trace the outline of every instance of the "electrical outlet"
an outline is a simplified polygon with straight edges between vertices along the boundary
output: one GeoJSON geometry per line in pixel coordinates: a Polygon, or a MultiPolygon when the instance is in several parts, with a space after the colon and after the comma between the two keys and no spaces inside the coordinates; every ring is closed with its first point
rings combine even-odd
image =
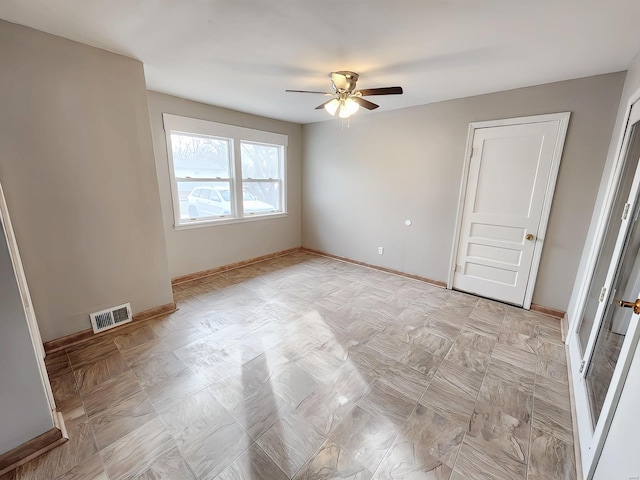
{"type": "Polygon", "coordinates": [[[384,248],[382,247],[378,247],[378,253],[379,255],[383,255],[384,253],[384,248]]]}

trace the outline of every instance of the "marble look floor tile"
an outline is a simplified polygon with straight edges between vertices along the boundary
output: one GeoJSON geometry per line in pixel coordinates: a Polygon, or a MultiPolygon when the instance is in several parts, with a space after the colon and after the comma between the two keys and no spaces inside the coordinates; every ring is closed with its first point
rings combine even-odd
{"type": "Polygon", "coordinates": [[[416,448],[413,442],[405,438],[400,435],[396,440],[388,453],[383,460],[376,473],[375,480],[382,480],[413,479],[428,480],[449,480],[452,471],[450,467],[439,460],[421,448],[416,448]]]}
{"type": "Polygon", "coordinates": [[[426,452],[448,466],[453,467],[459,448],[463,440],[466,428],[466,424],[442,415],[430,407],[419,404],[396,439],[396,446],[400,441],[406,444],[401,448],[406,448],[409,442],[413,444],[414,449],[426,452]]]}
{"type": "Polygon", "coordinates": [[[177,449],[173,449],[155,460],[151,464],[146,470],[136,475],[135,480],[197,480],[177,449]]]}
{"type": "Polygon", "coordinates": [[[405,365],[412,368],[429,377],[433,376],[444,357],[435,355],[423,349],[418,345],[411,345],[399,358],[398,360],[405,365]]]}
{"type": "Polygon", "coordinates": [[[571,410],[569,393],[569,389],[568,385],[553,380],[542,376],[536,376],[535,393],[535,399],[541,399],[555,406],[567,411],[571,410]]]}
{"type": "Polygon", "coordinates": [[[73,468],[64,474],[56,478],[56,480],[108,480],[103,464],[102,459],[99,453],[96,453],[86,460],[78,464],[73,468]]]}
{"type": "Polygon", "coordinates": [[[142,362],[139,362],[131,368],[143,387],[150,387],[162,381],[174,376],[188,367],[172,352],[160,354],[142,362]]]}
{"type": "Polygon", "coordinates": [[[568,412],[568,389],[561,365],[566,363],[559,322],[550,317],[394,275],[303,252],[295,253],[173,287],[179,311],[167,316],[126,326],[46,359],[56,402],[64,416],[72,440],[19,469],[24,475],[9,480],[50,480],[63,474],[72,479],[100,474],[95,436],[103,452],[117,452],[109,461],[112,477],[151,479],[199,478],[283,480],[293,474],[301,456],[284,473],[256,442],[266,432],[287,442],[267,442],[281,453],[280,464],[289,453],[306,451],[305,428],[310,428],[325,441],[323,448],[310,453],[297,478],[355,478],[398,479],[524,480],[524,432],[530,424],[539,434],[543,448],[530,448],[529,473],[535,480],[563,475],[549,466],[547,448],[564,448],[572,440],[568,412]],[[134,436],[142,429],[149,429],[159,427],[156,434],[134,436]],[[297,417],[304,427],[284,426],[297,417]],[[467,435],[460,447],[457,426],[467,435]]]}
{"type": "Polygon", "coordinates": [[[265,384],[247,369],[241,368],[239,374],[232,374],[224,378],[213,383],[208,387],[211,392],[222,404],[229,411],[233,410],[238,404],[254,394],[265,384]]]}
{"type": "Polygon", "coordinates": [[[374,416],[359,407],[355,407],[330,435],[333,440],[350,454],[357,461],[371,472],[375,471],[393,442],[400,430],[397,426],[388,420],[374,416]]]}
{"type": "Polygon", "coordinates": [[[482,402],[498,409],[503,412],[516,418],[525,423],[529,423],[531,419],[533,407],[533,395],[520,390],[515,386],[513,386],[491,377],[485,376],[479,392],[477,401],[482,402]]]}
{"type": "Polygon", "coordinates": [[[502,332],[499,334],[498,343],[501,345],[505,345],[528,353],[537,354],[538,339],[536,335],[530,336],[522,333],[512,332],[502,332]]]}
{"type": "Polygon", "coordinates": [[[158,336],[149,325],[145,324],[137,328],[136,328],[131,331],[124,334],[116,335],[112,339],[120,351],[125,351],[159,338],[158,336]]]}
{"type": "Polygon", "coordinates": [[[495,454],[499,459],[503,455],[514,461],[527,465],[530,431],[530,425],[501,411],[497,408],[478,402],[471,417],[467,432],[467,437],[474,437],[484,445],[485,452],[495,454]]]}
{"type": "Polygon", "coordinates": [[[423,324],[423,328],[424,328],[438,335],[453,341],[458,335],[468,319],[465,317],[457,317],[446,314],[442,312],[434,312],[428,314],[423,324]]]}
{"type": "Polygon", "coordinates": [[[534,403],[532,427],[544,432],[568,443],[573,443],[573,430],[570,410],[564,409],[556,405],[536,397],[534,403]]]}
{"type": "Polygon", "coordinates": [[[383,375],[395,361],[395,360],[383,354],[367,345],[363,345],[354,349],[349,352],[349,360],[354,367],[371,377],[378,378],[383,375]]]}
{"type": "Polygon", "coordinates": [[[45,362],[47,373],[50,378],[54,378],[63,375],[68,374],[72,372],[70,363],[67,355],[65,351],[60,351],[55,353],[46,355],[45,362]]]}
{"type": "Polygon", "coordinates": [[[459,452],[451,479],[452,480],[526,480],[526,465],[505,456],[498,455],[494,452],[489,452],[485,449],[486,445],[485,442],[478,438],[469,436],[465,438],[459,452]]]}
{"type": "Polygon", "coordinates": [[[415,407],[417,400],[412,400],[408,398],[403,394],[392,387],[378,381],[374,383],[371,389],[358,403],[359,407],[374,415],[385,418],[400,426],[403,425],[415,407]]]}
{"type": "Polygon", "coordinates": [[[402,340],[399,336],[389,336],[382,333],[376,335],[372,340],[367,343],[368,347],[394,360],[398,360],[405,354],[408,344],[402,340]]]}
{"type": "Polygon", "coordinates": [[[550,358],[540,357],[537,362],[537,367],[536,372],[538,376],[543,376],[558,382],[566,384],[568,383],[568,376],[567,365],[556,361],[550,358]]]}
{"type": "Polygon", "coordinates": [[[462,330],[454,343],[459,348],[467,350],[471,350],[490,354],[497,341],[497,336],[489,334],[482,334],[470,331],[462,330]]]}
{"type": "Polygon", "coordinates": [[[530,457],[528,471],[528,480],[546,480],[551,479],[576,480],[575,458],[573,446],[546,433],[534,428],[532,432],[530,457]]]}
{"type": "Polygon", "coordinates": [[[537,353],[538,355],[566,365],[567,362],[566,357],[566,353],[564,345],[559,345],[551,341],[547,341],[538,339],[537,353]]]}
{"type": "Polygon", "coordinates": [[[129,370],[129,366],[123,356],[118,351],[114,353],[104,356],[92,363],[84,363],[79,366],[74,366],[73,371],[74,375],[79,392],[83,394],[108,380],[129,370]]]}
{"type": "Polygon", "coordinates": [[[123,373],[114,377],[95,387],[82,395],[84,405],[87,415],[91,417],[105,411],[113,405],[142,390],[136,376],[130,369],[123,373]]]}
{"type": "Polygon", "coordinates": [[[463,326],[464,330],[487,335],[493,335],[498,336],[501,330],[501,325],[502,321],[495,323],[482,317],[479,318],[474,315],[476,314],[472,312],[471,316],[467,319],[463,326]]]}
{"type": "Polygon", "coordinates": [[[273,391],[269,382],[265,382],[254,394],[238,404],[231,412],[233,416],[246,432],[255,440],[257,439],[273,425],[276,421],[285,416],[291,411],[291,407],[273,391]]]}
{"type": "Polygon", "coordinates": [[[357,480],[368,480],[372,478],[372,473],[362,466],[356,460],[337,444],[331,440],[326,440],[319,450],[300,471],[294,478],[294,480],[329,480],[334,479],[357,480]]]}
{"type": "Polygon", "coordinates": [[[538,358],[534,353],[527,352],[514,346],[501,343],[497,343],[492,353],[492,358],[494,358],[531,372],[535,372],[537,364],[538,358]]]}
{"type": "Polygon", "coordinates": [[[67,349],[66,352],[72,367],[76,367],[87,364],[91,364],[104,357],[117,352],[118,351],[117,347],[110,336],[104,336],[67,349]]]}
{"type": "Polygon", "coordinates": [[[325,435],[332,431],[353,408],[356,405],[346,397],[328,386],[323,385],[318,388],[310,395],[303,400],[296,410],[300,413],[321,433],[325,435]]]}
{"type": "Polygon", "coordinates": [[[538,331],[536,317],[523,314],[523,312],[509,309],[506,314],[505,318],[501,327],[501,331],[507,333],[519,333],[529,337],[535,337],[538,331]]]}
{"type": "Polygon", "coordinates": [[[269,379],[269,383],[274,393],[287,402],[293,410],[309,395],[317,388],[318,382],[308,373],[294,363],[289,362],[276,370],[273,376],[269,379]]]}
{"type": "Polygon", "coordinates": [[[74,375],[71,373],[67,373],[50,379],[51,388],[57,408],[67,419],[67,414],[77,409],[80,409],[84,411],[81,397],[77,389],[74,375]]]}
{"type": "Polygon", "coordinates": [[[224,425],[233,423],[234,421],[226,410],[213,396],[209,391],[205,389],[187,398],[181,402],[165,410],[162,414],[162,418],[170,433],[180,447],[188,443],[194,443],[210,434],[224,425]]]}
{"type": "Polygon", "coordinates": [[[278,467],[264,451],[261,447],[254,443],[251,447],[232,462],[215,480],[288,480],[289,477],[278,467]]]}
{"type": "Polygon", "coordinates": [[[290,361],[290,360],[279,351],[277,347],[274,347],[248,362],[243,365],[243,368],[248,371],[258,380],[262,383],[266,382],[274,373],[276,369],[290,361]]]}
{"type": "Polygon", "coordinates": [[[484,374],[488,366],[491,357],[489,353],[486,353],[472,350],[468,350],[461,346],[454,344],[445,358],[445,360],[460,366],[474,371],[478,373],[484,374]]]}
{"type": "Polygon", "coordinates": [[[117,480],[133,478],[144,471],[159,457],[175,447],[174,441],[161,420],[157,418],[146,423],[110,445],[101,451],[104,463],[110,480],[117,480]]]}
{"type": "Polygon", "coordinates": [[[539,340],[548,342],[556,344],[564,347],[564,343],[562,340],[562,335],[560,330],[555,328],[544,325],[538,325],[538,336],[539,340]]]}
{"type": "Polygon", "coordinates": [[[388,386],[392,387],[414,403],[418,401],[426,389],[430,382],[432,377],[418,371],[399,362],[394,362],[383,375],[379,378],[378,383],[384,384],[388,386]]]}
{"type": "Polygon", "coordinates": [[[376,381],[375,377],[370,376],[365,372],[359,370],[349,363],[347,363],[340,368],[333,379],[327,385],[353,402],[356,402],[370,391],[372,383],[376,381]]]}
{"type": "Polygon", "coordinates": [[[102,449],[149,421],[156,417],[156,412],[144,392],[140,391],[116,404],[108,408],[103,412],[92,417],[90,421],[98,448],[102,449]]]}
{"type": "Polygon", "coordinates": [[[133,367],[143,364],[154,358],[171,352],[171,348],[160,340],[153,340],[137,346],[123,352],[121,352],[124,357],[130,366],[133,367]]]}
{"type": "Polygon", "coordinates": [[[487,377],[514,387],[528,394],[533,394],[536,377],[535,373],[531,371],[514,365],[495,358],[492,358],[486,373],[487,377]]]}
{"type": "Polygon", "coordinates": [[[420,401],[422,405],[428,406],[444,416],[466,423],[474,409],[475,402],[483,380],[483,375],[448,361],[444,360],[420,401]]]}
{"type": "Polygon", "coordinates": [[[82,417],[70,421],[66,424],[69,440],[58,447],[49,451],[33,460],[19,467],[16,471],[16,478],[22,480],[50,480],[67,473],[75,467],[89,459],[97,453],[97,451],[89,423],[86,417],[82,417]]]}
{"type": "Polygon", "coordinates": [[[161,412],[177,404],[205,388],[203,384],[195,374],[188,369],[185,369],[172,376],[166,378],[152,385],[145,388],[145,391],[158,412],[161,412]]]}
{"type": "Polygon", "coordinates": [[[435,357],[443,357],[447,354],[453,343],[452,341],[444,337],[435,334],[423,328],[420,328],[411,333],[408,339],[411,346],[427,352],[431,354],[435,357]]]}
{"type": "Polygon", "coordinates": [[[306,420],[301,414],[293,412],[278,421],[257,440],[258,444],[280,468],[286,474],[291,478],[307,462],[313,453],[324,442],[325,437],[318,432],[313,425],[306,420]]]}
{"type": "Polygon", "coordinates": [[[180,448],[181,453],[191,469],[199,479],[212,480],[232,463],[235,458],[237,457],[251,445],[252,440],[235,421],[228,421],[222,423],[207,436],[186,441],[180,448]]]}

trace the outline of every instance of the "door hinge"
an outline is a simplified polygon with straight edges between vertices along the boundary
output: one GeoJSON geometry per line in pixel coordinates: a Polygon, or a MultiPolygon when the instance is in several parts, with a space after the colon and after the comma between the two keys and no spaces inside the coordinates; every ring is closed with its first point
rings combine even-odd
{"type": "Polygon", "coordinates": [[[599,297],[599,302],[603,302],[604,301],[607,290],[607,289],[606,285],[605,287],[602,287],[599,297]]]}
{"type": "Polygon", "coordinates": [[[473,158],[474,154],[476,153],[477,149],[476,147],[472,147],[469,159],[473,158]]]}
{"type": "Polygon", "coordinates": [[[460,272],[462,269],[460,265],[455,265],[455,267],[454,271],[456,272],[460,272]]]}
{"type": "Polygon", "coordinates": [[[630,205],[629,203],[625,203],[622,215],[622,219],[623,221],[627,219],[630,207],[630,205]]]}
{"type": "Polygon", "coordinates": [[[586,363],[585,360],[582,360],[580,365],[579,372],[581,374],[583,373],[585,366],[586,363]]]}

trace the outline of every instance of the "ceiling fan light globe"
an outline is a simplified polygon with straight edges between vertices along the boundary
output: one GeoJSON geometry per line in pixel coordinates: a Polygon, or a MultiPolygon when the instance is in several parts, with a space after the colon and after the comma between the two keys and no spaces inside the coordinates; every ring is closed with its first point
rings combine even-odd
{"type": "Polygon", "coordinates": [[[340,105],[340,104],[339,100],[334,98],[330,102],[326,103],[324,107],[327,112],[331,115],[334,116],[340,105]]]}
{"type": "Polygon", "coordinates": [[[359,104],[349,97],[341,106],[339,113],[340,118],[347,118],[357,112],[359,108],[359,104]]]}

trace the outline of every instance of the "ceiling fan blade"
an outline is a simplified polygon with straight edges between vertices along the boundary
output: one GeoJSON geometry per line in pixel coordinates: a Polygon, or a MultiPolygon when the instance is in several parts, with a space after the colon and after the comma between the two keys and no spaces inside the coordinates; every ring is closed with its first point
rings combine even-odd
{"type": "Polygon", "coordinates": [[[357,96],[351,96],[350,98],[361,106],[369,110],[373,110],[379,107],[379,105],[357,96]]]}
{"type": "Polygon", "coordinates": [[[324,94],[322,95],[333,95],[333,93],[331,92],[314,91],[298,90],[292,90],[288,89],[284,91],[286,92],[301,93],[324,94]]]}
{"type": "Polygon", "coordinates": [[[404,93],[402,87],[398,86],[392,87],[387,87],[367,89],[360,90],[354,93],[364,96],[383,95],[395,95],[404,93]]]}
{"type": "Polygon", "coordinates": [[[323,109],[327,104],[334,100],[333,98],[316,107],[314,108],[317,110],[323,109]]]}

